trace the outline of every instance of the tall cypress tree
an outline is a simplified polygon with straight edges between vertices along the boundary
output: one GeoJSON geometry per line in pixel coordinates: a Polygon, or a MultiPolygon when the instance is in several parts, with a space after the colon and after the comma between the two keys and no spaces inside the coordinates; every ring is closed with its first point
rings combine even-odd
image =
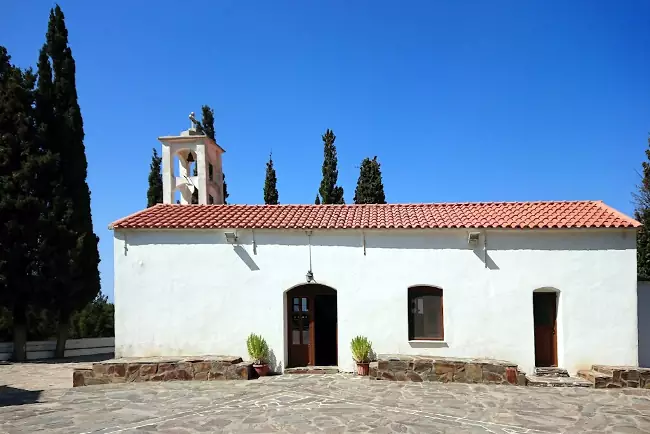
{"type": "Polygon", "coordinates": [[[43,211],[43,204],[36,194],[43,161],[37,145],[37,135],[34,120],[34,90],[35,78],[30,71],[24,72],[10,63],[10,57],[5,48],[0,46],[0,303],[12,310],[13,318],[14,360],[23,361],[26,357],[27,323],[27,313],[28,305],[40,299],[37,292],[43,283],[40,270],[39,246],[41,239],[39,232],[40,217],[43,211]]]}
{"type": "MultiPolygon", "coordinates": [[[[69,328],[69,319],[74,310],[81,308],[94,299],[100,291],[98,239],[93,230],[90,202],[90,192],[87,182],[87,161],[85,153],[83,122],[77,96],[75,62],[68,44],[68,34],[65,24],[65,17],[58,4],[50,13],[45,49],[53,74],[50,99],[53,109],[49,126],[38,130],[46,130],[44,148],[57,156],[60,162],[58,169],[52,176],[54,184],[59,182],[59,187],[54,190],[49,212],[50,226],[48,258],[57,257],[48,261],[48,266],[43,267],[48,272],[53,305],[59,317],[57,336],[56,356],[62,357],[69,328]]],[[[47,93],[49,84],[39,78],[38,95],[44,100],[48,99],[47,93]]],[[[39,60],[39,74],[48,75],[40,69],[47,63],[43,54],[39,60]]],[[[39,124],[47,121],[41,117],[39,124]]],[[[44,106],[40,113],[46,111],[44,106]]]]}
{"type": "Polygon", "coordinates": [[[643,226],[637,231],[637,273],[640,278],[646,279],[650,279],[650,135],[648,138],[648,148],[645,152],[647,160],[642,163],[642,179],[637,192],[633,194],[636,204],[635,217],[643,226]]]}
{"type": "Polygon", "coordinates": [[[277,182],[276,172],[273,165],[272,154],[270,154],[269,159],[266,165],[266,172],[264,188],[263,190],[264,194],[264,200],[265,204],[270,205],[277,205],[279,202],[279,194],[276,186],[277,182]]]}
{"type": "Polygon", "coordinates": [[[386,204],[385,196],[380,166],[376,156],[371,160],[367,157],[361,162],[360,172],[354,198],[354,204],[386,204]]]}
{"type": "Polygon", "coordinates": [[[162,158],[158,155],[157,151],[154,147],[153,150],[152,159],[150,165],[150,171],[148,179],[149,187],[147,193],[147,208],[163,202],[163,187],[161,169],[162,158]]]}
{"type": "MultiPolygon", "coordinates": [[[[202,108],[202,120],[200,126],[203,133],[214,141],[216,142],[215,136],[214,121],[214,110],[205,104],[202,108]]],[[[224,204],[227,204],[227,199],[229,195],[227,191],[227,185],[225,179],[225,174],[222,167],[222,173],[223,195],[224,204]]]]}
{"type": "Polygon", "coordinates": [[[322,199],[322,204],[344,204],[343,192],[343,188],[336,185],[338,175],[337,164],[338,164],[336,148],[334,144],[336,137],[331,129],[327,129],[322,138],[324,145],[324,159],[322,169],[323,176],[319,190],[320,195],[322,199]]]}

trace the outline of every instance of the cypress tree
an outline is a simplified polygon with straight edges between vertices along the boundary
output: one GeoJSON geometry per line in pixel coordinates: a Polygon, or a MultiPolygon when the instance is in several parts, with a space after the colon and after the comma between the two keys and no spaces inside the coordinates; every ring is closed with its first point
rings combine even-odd
{"type": "Polygon", "coordinates": [[[637,233],[637,273],[640,278],[645,279],[650,279],[650,135],[648,138],[648,148],[645,152],[647,160],[642,163],[642,178],[641,183],[637,188],[637,192],[633,194],[636,204],[634,216],[642,224],[637,233]]]}
{"type": "Polygon", "coordinates": [[[161,169],[162,158],[158,154],[156,149],[154,147],[150,167],[150,171],[148,179],[149,187],[147,193],[147,208],[163,202],[163,187],[161,169]]]}
{"type": "Polygon", "coordinates": [[[13,321],[14,359],[21,362],[26,359],[27,317],[28,305],[42,298],[37,294],[43,283],[40,270],[39,245],[42,239],[39,234],[40,218],[43,211],[43,204],[37,195],[37,188],[44,159],[38,149],[37,133],[34,118],[34,91],[35,78],[31,71],[24,72],[10,63],[10,57],[5,48],[0,46],[0,302],[13,312],[13,321]]]}
{"type": "Polygon", "coordinates": [[[319,195],[317,194],[315,199],[315,203],[316,205],[320,205],[321,203],[319,195]]]}
{"type": "MultiPolygon", "coordinates": [[[[203,133],[211,139],[216,142],[215,136],[214,121],[214,110],[205,104],[202,108],[202,120],[199,127],[203,133]]],[[[227,191],[227,185],[225,179],[225,174],[222,167],[222,174],[223,194],[224,204],[227,204],[227,199],[229,195],[227,191]]]]}
{"type": "Polygon", "coordinates": [[[202,105],[202,116],[201,127],[204,134],[214,141],[215,140],[214,117],[214,110],[207,105],[202,105]]]}
{"type": "Polygon", "coordinates": [[[385,196],[380,166],[376,156],[371,160],[367,157],[361,162],[360,172],[354,198],[354,204],[386,204],[385,196]]]}
{"type": "Polygon", "coordinates": [[[49,125],[43,126],[47,121],[46,105],[39,110],[39,131],[45,131],[44,149],[57,156],[60,163],[58,169],[52,176],[52,185],[60,185],[54,189],[48,215],[50,231],[47,238],[48,252],[48,266],[45,266],[50,284],[52,304],[58,315],[56,356],[62,358],[69,329],[69,322],[71,314],[93,300],[100,291],[98,239],[93,230],[90,202],[90,192],[87,182],[87,162],[85,152],[83,122],[77,96],[75,62],[68,44],[68,34],[65,24],[65,17],[58,4],[50,13],[44,52],[49,59],[42,54],[39,60],[39,75],[47,76],[46,65],[50,60],[53,77],[50,90],[47,78],[40,80],[37,92],[41,101],[50,101],[53,110],[49,125]]]}
{"type": "Polygon", "coordinates": [[[279,194],[276,187],[277,181],[276,172],[273,165],[272,154],[270,154],[269,159],[266,165],[266,174],[264,188],[263,190],[264,194],[264,200],[265,204],[270,205],[277,205],[279,202],[279,194]]]}
{"type": "Polygon", "coordinates": [[[322,204],[344,204],[343,192],[343,188],[335,185],[338,177],[337,162],[337,152],[334,144],[336,137],[331,129],[327,129],[322,138],[324,145],[324,159],[322,169],[323,176],[319,190],[320,195],[322,199],[322,204]]]}

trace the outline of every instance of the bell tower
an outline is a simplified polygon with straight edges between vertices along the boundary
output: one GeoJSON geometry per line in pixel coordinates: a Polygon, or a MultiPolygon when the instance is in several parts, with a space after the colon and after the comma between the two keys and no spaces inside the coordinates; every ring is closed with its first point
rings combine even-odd
{"type": "Polygon", "coordinates": [[[222,165],[222,154],[226,151],[214,141],[202,133],[192,112],[189,117],[191,124],[189,129],[181,132],[179,136],[164,136],[157,138],[162,144],[162,154],[163,204],[174,204],[176,191],[180,192],[180,204],[192,204],[192,194],[198,189],[198,204],[224,204],[222,165]],[[192,162],[196,164],[196,175],[190,172],[192,162]],[[175,158],[179,160],[175,165],[175,158]]]}

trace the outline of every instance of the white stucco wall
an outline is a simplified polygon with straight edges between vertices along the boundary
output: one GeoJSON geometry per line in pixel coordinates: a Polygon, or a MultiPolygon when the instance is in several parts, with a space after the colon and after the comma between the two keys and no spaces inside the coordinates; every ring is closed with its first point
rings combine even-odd
{"type": "MultiPolygon", "coordinates": [[[[468,248],[466,230],[365,231],[366,255],[363,246],[364,235],[359,231],[314,231],[311,237],[314,279],[337,290],[339,359],[341,370],[354,369],[348,345],[353,336],[365,335],[373,342],[376,353],[430,354],[465,357],[490,357],[514,361],[529,373],[534,368],[533,291],[542,287],[559,290],[558,329],[558,363],[572,372],[597,364],[638,364],[635,232],[631,230],[487,231],[487,267],[484,262],[483,237],[476,249],[468,248]],[[408,343],[407,287],[420,284],[440,286],[444,291],[444,343],[408,343]]],[[[251,331],[265,336],[281,369],[286,363],[284,291],[304,282],[309,265],[308,236],[302,231],[237,231],[240,245],[227,245],[223,231],[184,231],[116,230],[115,253],[116,356],[228,354],[246,357],[245,339],[251,331]]]]}

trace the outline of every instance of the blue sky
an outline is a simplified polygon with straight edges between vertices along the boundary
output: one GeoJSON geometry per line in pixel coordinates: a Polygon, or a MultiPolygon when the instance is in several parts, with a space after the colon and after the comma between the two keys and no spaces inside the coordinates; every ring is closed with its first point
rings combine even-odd
{"type": "MultiPolygon", "coordinates": [[[[439,202],[600,199],[626,213],[632,213],[631,193],[636,185],[650,125],[650,2],[643,0],[604,1],[324,1],[123,1],[61,1],[77,66],[77,86],[85,127],[93,217],[100,244],[103,292],[113,298],[112,233],[106,228],[110,222],[145,207],[151,149],[160,146],[155,137],[178,133],[188,127],[187,114],[209,103],[215,110],[217,141],[225,148],[224,163],[231,203],[262,203],[265,162],[273,150],[281,203],[313,203],[321,177],[322,147],[320,136],[326,128],[334,129],[339,158],[339,184],[344,187],[346,202],[352,202],[361,159],[377,155],[381,163],[388,202],[439,202]]],[[[0,12],[0,40],[20,67],[35,65],[46,30],[51,1],[31,0],[27,2],[3,2],[0,12]]]]}

